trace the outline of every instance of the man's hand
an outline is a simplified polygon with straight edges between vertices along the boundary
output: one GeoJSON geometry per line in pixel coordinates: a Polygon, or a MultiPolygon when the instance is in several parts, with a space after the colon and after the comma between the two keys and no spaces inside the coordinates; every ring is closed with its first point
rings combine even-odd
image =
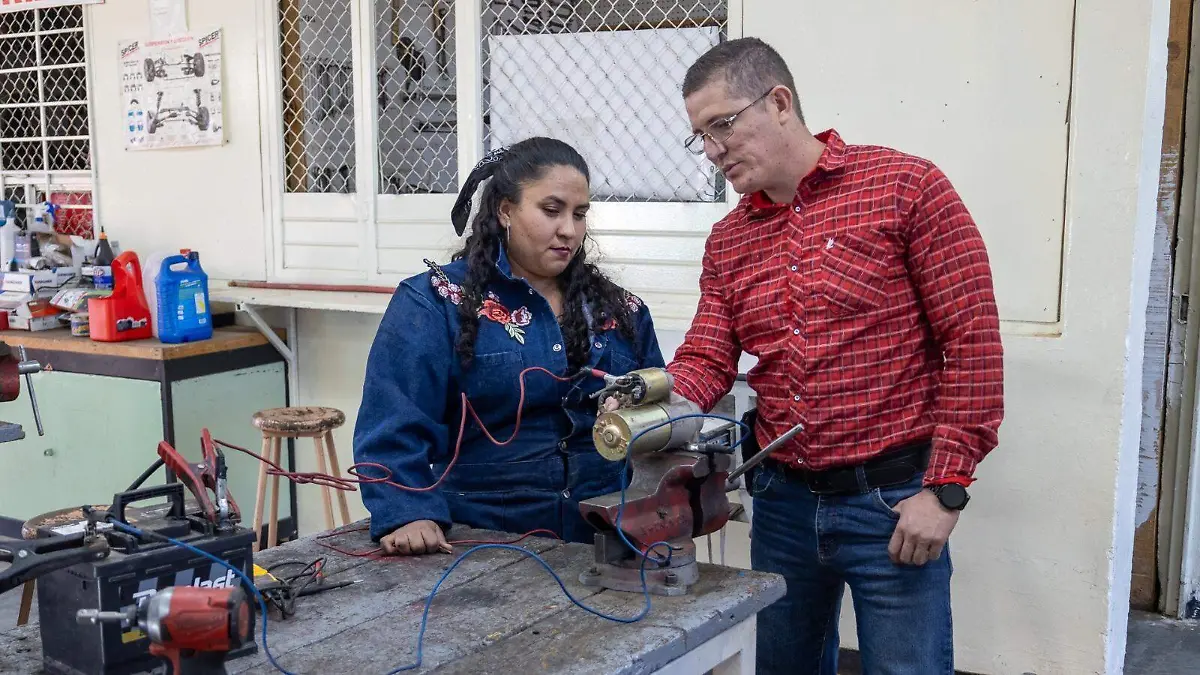
{"type": "Polygon", "coordinates": [[[442,528],[435,522],[428,520],[420,520],[408,524],[399,528],[382,538],[380,543],[383,552],[388,555],[418,555],[437,552],[452,553],[453,549],[446,540],[442,528]]]}
{"type": "Polygon", "coordinates": [[[888,547],[890,560],[895,564],[920,566],[939,558],[948,539],[958,520],[960,512],[944,508],[934,493],[923,488],[919,493],[901,502],[893,508],[901,516],[888,547]]]}

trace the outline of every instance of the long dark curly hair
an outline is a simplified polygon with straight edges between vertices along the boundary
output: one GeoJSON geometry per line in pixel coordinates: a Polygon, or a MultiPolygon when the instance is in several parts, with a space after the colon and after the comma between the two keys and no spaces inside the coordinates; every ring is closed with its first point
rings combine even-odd
{"type": "MultiPolygon", "coordinates": [[[[463,287],[463,298],[457,309],[461,328],[456,344],[456,352],[465,368],[469,368],[473,359],[479,324],[478,312],[489,285],[499,273],[495,263],[505,234],[499,219],[501,202],[506,199],[515,204],[519,203],[525,186],[542,178],[549,169],[558,166],[574,167],[590,182],[589,169],[583,157],[567,143],[551,138],[533,137],[489,154],[477,165],[463,185],[452,213],[452,219],[459,234],[464,231],[475,192],[481,182],[491,177],[479,196],[479,211],[472,223],[471,231],[462,248],[453,254],[452,260],[466,259],[468,271],[463,287]]],[[[627,293],[609,279],[590,261],[584,245],[558,278],[564,297],[564,311],[559,321],[567,350],[569,370],[573,372],[587,363],[590,350],[589,331],[583,305],[588,306],[597,329],[611,319],[615,320],[619,333],[632,342],[636,340],[627,293]]]]}

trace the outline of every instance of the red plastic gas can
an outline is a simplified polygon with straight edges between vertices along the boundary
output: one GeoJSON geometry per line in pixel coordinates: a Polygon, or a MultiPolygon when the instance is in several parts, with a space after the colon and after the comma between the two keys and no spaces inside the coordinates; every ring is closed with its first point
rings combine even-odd
{"type": "Polygon", "coordinates": [[[113,291],[109,297],[89,299],[88,307],[91,340],[111,342],[152,338],[151,318],[142,283],[142,274],[139,259],[134,251],[126,251],[117,257],[112,263],[113,291]]]}

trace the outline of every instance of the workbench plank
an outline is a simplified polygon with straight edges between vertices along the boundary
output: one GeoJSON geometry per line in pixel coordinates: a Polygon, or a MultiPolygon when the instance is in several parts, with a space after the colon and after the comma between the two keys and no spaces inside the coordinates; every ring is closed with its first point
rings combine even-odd
{"type": "MultiPolygon", "coordinates": [[[[296,615],[286,621],[272,620],[268,622],[268,639],[272,654],[289,670],[299,669],[305,672],[350,672],[339,666],[336,670],[313,669],[310,661],[343,649],[359,635],[374,635],[391,630],[391,637],[386,641],[389,657],[395,653],[397,661],[413,660],[416,630],[425,601],[434,584],[456,558],[446,553],[413,557],[390,557],[368,562],[332,577],[331,582],[347,579],[362,580],[354,585],[298,599],[296,615]],[[395,624],[400,616],[409,617],[401,632],[395,624]]],[[[485,549],[472,554],[459,565],[439,590],[439,599],[451,597],[456,588],[482,578],[495,578],[504,574],[504,569],[528,559],[515,552],[501,549],[485,549]]],[[[229,673],[254,672],[275,672],[260,645],[259,653],[228,662],[229,673]]],[[[456,527],[449,532],[449,538],[506,541],[515,538],[511,534],[456,527]]],[[[521,547],[542,555],[549,555],[562,545],[560,541],[544,538],[530,538],[521,542],[521,547]]],[[[439,608],[455,602],[450,598],[444,603],[435,602],[430,624],[448,610],[439,608]]],[[[540,582],[561,593],[544,571],[540,582]]],[[[442,618],[447,630],[454,630],[457,620],[442,618]]],[[[273,551],[282,551],[293,547],[290,543],[273,551]]],[[[306,556],[288,555],[288,559],[302,559],[306,556]]],[[[457,554],[465,553],[468,547],[461,547],[457,554]]],[[[269,560],[263,551],[261,560],[269,560]]],[[[366,533],[355,533],[366,539],[366,533]]],[[[339,539],[339,546],[347,545],[339,539]]]]}
{"type": "Polygon", "coordinates": [[[224,352],[269,344],[268,339],[255,328],[233,326],[215,329],[211,339],[177,344],[164,343],[154,338],[111,343],[94,341],[89,338],[72,336],[69,329],[31,332],[14,330],[0,331],[0,340],[14,347],[20,345],[29,350],[45,350],[87,355],[134,358],[163,361],[224,352]]]}
{"type": "MultiPolygon", "coordinates": [[[[533,559],[509,550],[482,549],[469,554],[443,583],[431,607],[422,652],[422,671],[436,670],[438,666],[469,655],[524,630],[546,616],[561,613],[579,620],[587,614],[574,606],[542,566],[533,559]],[[466,569],[474,558],[494,557],[485,570],[473,573],[466,569]]],[[[354,621],[371,614],[371,620],[343,623],[335,640],[326,640],[284,653],[282,649],[271,649],[281,666],[290,671],[308,673],[377,673],[415,663],[421,616],[430,590],[442,574],[425,575],[410,586],[407,579],[394,587],[366,588],[357,601],[339,600],[354,621]],[[377,611],[387,605],[387,613],[377,611]]],[[[569,579],[592,560],[591,550],[580,546],[560,546],[540,554],[550,567],[560,574],[573,596],[585,603],[597,592],[569,579]]],[[[229,664],[230,673],[266,674],[276,672],[262,657],[256,667],[243,671],[243,658],[229,664]]],[[[441,556],[443,567],[455,559],[441,556]]],[[[323,602],[330,604],[334,592],[323,602]]]]}
{"type": "MultiPolygon", "coordinates": [[[[785,584],[781,578],[769,574],[702,564],[699,580],[686,595],[672,597],[652,596],[650,613],[633,627],[590,615],[576,616],[561,614],[548,616],[521,633],[439,670],[439,674],[502,672],[502,664],[518,662],[528,665],[536,673],[627,675],[652,672],[748,618],[784,595],[785,584]],[[527,655],[539,655],[532,664],[527,655]]],[[[627,617],[636,615],[645,604],[642,594],[606,591],[591,599],[591,606],[608,614],[627,617]]]]}
{"type": "Polygon", "coordinates": [[[327,564],[338,569],[369,563],[372,558],[347,555],[321,545],[328,544],[350,552],[366,552],[377,548],[377,544],[371,542],[367,531],[357,531],[353,524],[348,527],[322,534],[311,534],[275,547],[263,549],[254,554],[254,562],[264,568],[283,561],[310,561],[323,557],[327,559],[327,564]]]}
{"type": "Polygon", "coordinates": [[[686,649],[690,651],[755,614],[785,596],[786,584],[782,578],[768,573],[724,567],[701,563],[699,580],[685,596],[654,598],[655,607],[647,621],[658,625],[666,616],[671,618],[664,624],[684,631],[687,640],[686,649]]]}
{"type": "MultiPolygon", "coordinates": [[[[576,612],[546,618],[500,644],[452,662],[437,670],[438,675],[475,675],[481,673],[505,673],[521,671],[528,673],[566,675],[640,675],[651,672],[685,654],[685,637],[679,629],[642,623],[630,625],[621,624],[576,612]]],[[[601,595],[617,595],[616,591],[606,591],[601,595]]]]}

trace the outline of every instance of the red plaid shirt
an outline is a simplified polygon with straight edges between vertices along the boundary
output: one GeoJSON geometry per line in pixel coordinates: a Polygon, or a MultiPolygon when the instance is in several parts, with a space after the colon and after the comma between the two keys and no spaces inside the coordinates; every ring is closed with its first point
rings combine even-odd
{"type": "Polygon", "coordinates": [[[712,228],[703,260],[698,312],[670,367],[677,392],[708,411],[733,387],[741,350],[758,358],[747,379],[757,396],[757,440],[764,446],[800,421],[805,429],[774,454],[774,459],[815,470],[861,463],[895,445],[928,438],[934,443],[925,483],[970,483],[977,464],[995,446],[1003,412],[1003,355],[988,257],[977,227],[947,177],[931,162],[882,147],[846,145],[832,129],[816,136],[827,145],[815,169],[800,184],[791,204],[774,204],[762,193],[744,196],[734,210],[712,228]]]}

